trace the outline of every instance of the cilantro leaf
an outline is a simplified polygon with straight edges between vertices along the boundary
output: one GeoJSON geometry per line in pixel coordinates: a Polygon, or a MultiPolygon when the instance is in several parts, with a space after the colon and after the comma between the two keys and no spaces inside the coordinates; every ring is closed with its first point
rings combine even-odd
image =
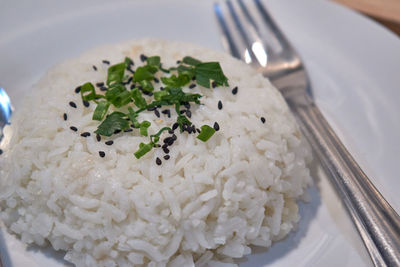
{"type": "Polygon", "coordinates": [[[125,119],[123,118],[127,115],[126,114],[119,112],[114,112],[109,115],[108,115],[104,121],[100,124],[95,132],[96,133],[100,135],[107,136],[111,136],[117,130],[124,130],[129,128],[129,122],[125,119]]]}
{"type": "Polygon", "coordinates": [[[195,66],[201,63],[201,61],[189,56],[187,56],[183,58],[182,61],[184,63],[190,65],[195,66]]]}
{"type": "Polygon", "coordinates": [[[173,75],[167,78],[168,77],[161,77],[161,81],[167,86],[172,87],[182,87],[189,83],[191,80],[190,76],[185,74],[180,74],[179,76],[173,75]]]}
{"type": "Polygon", "coordinates": [[[207,88],[210,88],[210,83],[212,79],[217,85],[221,85],[228,86],[228,80],[226,76],[224,74],[219,63],[217,62],[207,62],[205,63],[201,63],[195,66],[195,76],[198,84],[199,84],[207,88]]]}

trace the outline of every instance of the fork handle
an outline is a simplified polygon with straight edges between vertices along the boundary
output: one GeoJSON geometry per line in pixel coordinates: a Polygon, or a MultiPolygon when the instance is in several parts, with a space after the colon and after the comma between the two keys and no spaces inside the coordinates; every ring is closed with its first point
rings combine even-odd
{"type": "Polygon", "coordinates": [[[298,120],[301,128],[306,138],[311,144],[314,150],[328,174],[332,183],[337,187],[339,195],[343,201],[356,227],[359,232],[375,266],[400,266],[400,217],[379,192],[371,182],[344,146],[323,116],[309,95],[303,94],[286,98],[291,109],[298,120]]]}

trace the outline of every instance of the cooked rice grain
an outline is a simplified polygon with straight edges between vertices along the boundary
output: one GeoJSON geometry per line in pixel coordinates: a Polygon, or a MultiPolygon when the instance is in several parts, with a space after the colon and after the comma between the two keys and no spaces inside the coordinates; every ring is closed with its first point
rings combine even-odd
{"type": "MultiPolygon", "coordinates": [[[[11,126],[5,129],[5,137],[1,147],[4,151],[0,158],[0,198],[1,220],[26,243],[44,245],[49,243],[57,250],[66,250],[65,259],[79,266],[192,266],[218,266],[218,262],[233,263],[232,259],[251,254],[251,245],[267,247],[288,234],[299,220],[297,199],[303,195],[311,180],[306,164],[311,160],[310,150],[303,140],[283,98],[270,82],[243,63],[227,55],[194,45],[149,39],[115,45],[100,47],[51,69],[34,88],[33,93],[16,112],[11,126]],[[104,82],[108,65],[101,63],[103,59],[117,64],[127,56],[140,63],[142,55],[161,55],[164,68],[175,65],[176,61],[187,55],[207,61],[219,61],[230,82],[229,88],[206,89],[199,86],[184,88],[192,93],[203,93],[202,106],[192,105],[192,122],[197,126],[219,124],[219,131],[206,143],[196,139],[195,134],[179,134],[174,144],[169,147],[169,159],[158,166],[155,159],[164,159],[165,154],[160,147],[138,160],[133,155],[140,142],[146,142],[147,138],[140,136],[136,132],[122,133],[103,141],[114,141],[112,147],[97,141],[94,133],[85,138],[70,130],[71,125],[83,132],[93,133],[98,123],[90,118],[95,106],[71,108],[68,102],[81,103],[80,95],[75,93],[75,88],[88,81],[95,83],[104,82]],[[219,110],[216,102],[223,101],[223,109],[219,110]],[[99,157],[99,151],[105,152],[105,158],[99,157]],[[69,116],[67,121],[62,120],[65,112],[69,116]],[[260,123],[260,117],[265,118],[265,124],[260,123]]],[[[150,134],[167,125],[172,125],[176,115],[156,117],[152,111],[139,117],[151,121],[150,134]]]]}

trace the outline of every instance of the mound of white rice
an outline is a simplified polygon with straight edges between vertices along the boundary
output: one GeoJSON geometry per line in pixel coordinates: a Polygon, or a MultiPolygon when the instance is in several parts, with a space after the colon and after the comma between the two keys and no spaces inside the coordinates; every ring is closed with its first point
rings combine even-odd
{"type": "MultiPolygon", "coordinates": [[[[27,244],[50,245],[56,250],[66,250],[65,259],[79,266],[214,266],[251,253],[251,245],[268,247],[272,242],[283,238],[293,229],[299,219],[296,200],[303,195],[311,180],[306,164],[311,160],[310,150],[304,142],[283,98],[270,82],[244,63],[224,54],[193,45],[152,39],[101,47],[55,67],[48,72],[33,89],[33,93],[17,111],[2,143],[3,154],[0,158],[0,200],[1,220],[27,244]],[[99,123],[91,119],[94,105],[84,109],[79,95],[74,92],[75,87],[89,81],[94,83],[105,81],[108,65],[102,63],[103,58],[118,64],[126,55],[134,59],[135,67],[142,64],[139,58],[141,53],[149,56],[160,55],[164,67],[175,66],[177,60],[187,55],[207,61],[219,61],[229,81],[229,87],[208,89],[198,86],[190,91],[204,95],[201,101],[204,105],[192,107],[192,122],[196,125],[219,123],[220,129],[206,144],[188,133],[178,134],[178,139],[170,149],[170,160],[164,160],[162,149],[155,149],[138,160],[133,155],[140,142],[148,143],[148,138],[140,136],[137,132],[121,133],[97,142],[94,134],[86,138],[79,136],[83,132],[93,133],[99,123]],[[76,109],[68,106],[70,100],[78,104],[76,109]],[[161,166],[154,164],[157,157],[163,160],[161,166]],[[114,140],[113,146],[104,145],[106,140],[114,140]],[[239,91],[235,96],[231,91],[236,85],[239,91]],[[223,110],[218,109],[218,100],[223,102],[223,110]],[[78,132],[71,131],[70,126],[78,127],[78,132]],[[104,151],[106,156],[101,158],[98,151],[104,151]],[[62,118],[65,112],[68,116],[67,122],[62,118]]],[[[157,118],[151,111],[139,117],[151,121],[150,134],[164,126],[171,126],[177,116],[157,118]]]]}

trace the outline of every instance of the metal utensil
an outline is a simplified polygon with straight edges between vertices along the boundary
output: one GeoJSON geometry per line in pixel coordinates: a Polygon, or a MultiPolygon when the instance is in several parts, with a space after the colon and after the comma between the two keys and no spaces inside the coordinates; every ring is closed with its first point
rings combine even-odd
{"type": "Polygon", "coordinates": [[[224,46],[234,56],[253,66],[273,83],[281,92],[297,120],[304,135],[311,144],[315,153],[319,158],[331,181],[335,186],[367,249],[375,266],[400,266],[400,217],[387,202],[374,186],[341,142],[321,113],[313,100],[307,74],[300,57],[280,30],[260,0],[255,0],[250,3],[242,0],[233,1],[227,0],[225,5],[214,3],[214,10],[221,29],[224,46]]]}
{"type": "Polygon", "coordinates": [[[3,130],[4,126],[10,122],[10,119],[12,112],[11,102],[9,97],[4,89],[0,87],[0,142],[3,136],[3,130]]]}

